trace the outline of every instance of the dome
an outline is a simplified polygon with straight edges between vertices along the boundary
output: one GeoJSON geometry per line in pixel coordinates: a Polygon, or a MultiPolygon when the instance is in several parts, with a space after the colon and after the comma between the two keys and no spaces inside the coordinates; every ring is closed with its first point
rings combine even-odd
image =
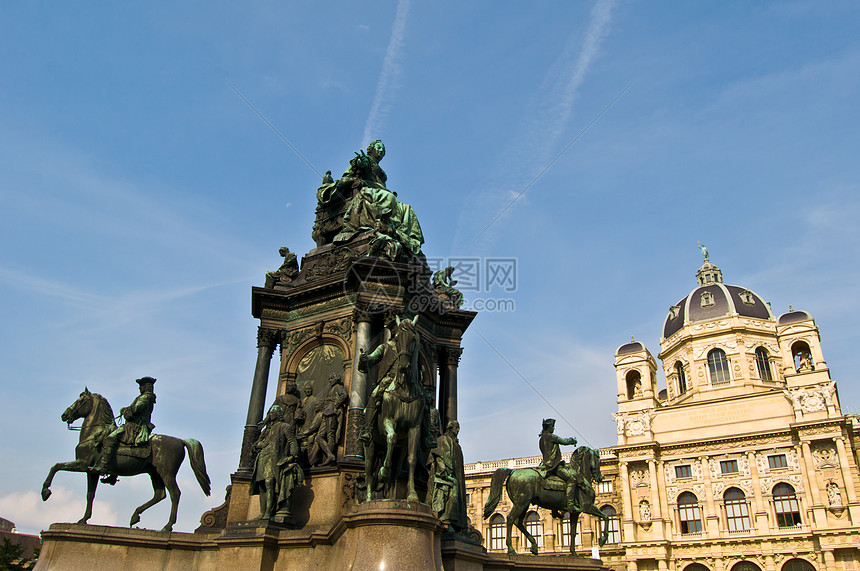
{"type": "Polygon", "coordinates": [[[736,315],[761,319],[775,319],[769,306],[759,295],[744,287],[724,284],[722,280],[722,274],[720,269],[707,260],[697,273],[698,287],[671,308],[664,324],[663,337],[668,338],[686,325],[736,315]]]}
{"type": "Polygon", "coordinates": [[[784,325],[813,319],[810,314],[804,311],[791,311],[782,315],[778,319],[778,325],[784,325]]]}
{"type": "Polygon", "coordinates": [[[631,342],[623,345],[618,348],[615,354],[617,356],[633,353],[646,350],[643,344],[635,341],[631,341],[631,342]]]}

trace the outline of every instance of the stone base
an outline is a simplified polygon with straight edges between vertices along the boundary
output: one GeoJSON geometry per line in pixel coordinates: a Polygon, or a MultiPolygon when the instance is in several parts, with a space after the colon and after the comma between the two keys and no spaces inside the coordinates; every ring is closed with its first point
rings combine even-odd
{"type": "Polygon", "coordinates": [[[366,502],[346,511],[335,525],[308,525],[301,529],[291,529],[259,520],[231,523],[220,533],[184,533],[73,524],[54,524],[43,535],[43,546],[35,571],[191,571],[225,571],[253,569],[271,571],[306,571],[326,569],[345,569],[356,571],[391,569],[442,571],[552,571],[566,569],[581,571],[609,571],[599,560],[568,556],[544,556],[488,554],[482,546],[442,533],[443,526],[431,510],[423,504],[401,500],[366,502]]]}

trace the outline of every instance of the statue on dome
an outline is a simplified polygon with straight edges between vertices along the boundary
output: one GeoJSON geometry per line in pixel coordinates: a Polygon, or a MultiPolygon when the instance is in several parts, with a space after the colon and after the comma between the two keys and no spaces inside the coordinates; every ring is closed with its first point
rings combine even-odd
{"type": "Polygon", "coordinates": [[[705,262],[709,262],[709,252],[706,246],[699,241],[697,241],[698,246],[703,256],[705,262]]]}
{"type": "Polygon", "coordinates": [[[398,200],[396,192],[386,188],[387,176],[379,163],[385,155],[385,147],[381,140],[375,140],[368,145],[366,152],[357,152],[349,167],[339,180],[332,181],[331,175],[327,174],[317,192],[318,203],[317,218],[312,235],[318,246],[330,243],[346,243],[358,234],[368,231],[373,232],[374,236],[370,243],[369,256],[382,257],[393,261],[421,254],[421,249],[424,239],[417,217],[411,206],[398,200]]]}

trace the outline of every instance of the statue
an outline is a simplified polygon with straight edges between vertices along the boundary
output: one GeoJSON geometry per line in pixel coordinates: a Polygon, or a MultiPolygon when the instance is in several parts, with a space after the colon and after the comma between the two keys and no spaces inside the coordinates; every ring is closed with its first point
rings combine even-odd
{"type": "Polygon", "coordinates": [[[365,425],[358,438],[364,444],[365,469],[367,485],[367,500],[371,501],[373,491],[378,486],[383,488],[387,499],[394,499],[395,489],[395,480],[402,467],[394,460],[406,458],[408,466],[407,499],[418,501],[415,485],[415,470],[419,448],[426,440],[421,439],[428,434],[430,421],[425,391],[418,374],[418,356],[421,338],[415,328],[417,314],[413,320],[396,318],[391,324],[391,338],[368,355],[362,349],[357,367],[360,372],[367,372],[369,367],[378,362],[378,379],[365,412],[365,425]],[[405,453],[395,453],[396,449],[406,446],[405,453]]]}
{"type": "Polygon", "coordinates": [[[651,511],[649,502],[646,500],[640,500],[639,507],[640,523],[651,523],[651,511]]]}
{"type": "Polygon", "coordinates": [[[101,459],[93,469],[104,476],[103,483],[116,484],[116,454],[120,441],[129,446],[143,446],[149,442],[151,431],[155,427],[151,422],[151,417],[156,399],[154,392],[155,379],[151,377],[143,377],[136,380],[139,386],[140,393],[129,407],[123,407],[120,411],[121,416],[125,419],[125,423],[112,431],[103,438],[101,459]]]}
{"type": "Polygon", "coordinates": [[[329,389],[325,397],[321,400],[316,400],[312,403],[313,409],[312,418],[300,435],[307,449],[308,459],[311,465],[324,465],[334,463],[336,459],[337,444],[343,424],[344,411],[348,398],[346,391],[341,383],[342,379],[342,374],[332,374],[329,379],[329,389]],[[320,451],[326,456],[318,463],[320,451]]]}
{"type": "Polygon", "coordinates": [[[559,445],[576,445],[578,441],[574,437],[564,438],[554,435],[555,419],[549,419],[543,420],[539,443],[539,447],[543,456],[542,461],[537,469],[542,478],[546,478],[554,474],[566,482],[565,495],[567,501],[566,510],[572,513],[580,509],[575,503],[576,497],[574,492],[580,476],[574,469],[563,461],[559,445]]]}
{"type": "Polygon", "coordinates": [[[700,242],[697,242],[697,243],[705,262],[709,262],[709,254],[708,250],[705,245],[700,242]]]}
{"type": "Polygon", "coordinates": [[[298,444],[294,430],[294,424],[285,422],[284,411],[278,403],[271,406],[267,415],[263,422],[264,428],[251,450],[256,454],[251,480],[250,495],[260,495],[261,519],[272,520],[281,523],[292,523],[290,504],[294,488],[302,484],[305,475],[298,462],[298,444]]]}
{"type": "Polygon", "coordinates": [[[468,529],[468,523],[466,513],[466,499],[464,465],[462,450],[459,444],[458,435],[460,428],[459,423],[455,420],[450,420],[447,424],[445,432],[437,438],[437,446],[430,452],[428,471],[431,476],[428,486],[426,503],[436,512],[443,523],[455,531],[468,529]]]}
{"type": "Polygon", "coordinates": [[[447,267],[434,273],[432,277],[432,284],[437,294],[444,299],[449,300],[454,308],[460,309],[464,302],[464,298],[463,293],[453,287],[457,284],[457,281],[452,279],[452,275],[455,269],[451,266],[447,267]]]}
{"type": "Polygon", "coordinates": [[[841,493],[837,484],[831,481],[826,486],[826,490],[830,507],[842,507],[842,498],[841,493]]]}
{"type": "Polygon", "coordinates": [[[284,257],[284,261],[280,267],[276,270],[267,272],[266,274],[264,287],[267,289],[273,289],[277,283],[289,283],[299,275],[299,268],[296,255],[284,246],[279,249],[279,254],[284,257]]]}
{"type": "Polygon", "coordinates": [[[609,534],[609,518],[595,504],[595,493],[592,482],[602,482],[599,451],[581,445],[571,456],[572,471],[577,474],[576,501],[571,502],[566,491],[566,483],[557,476],[543,478],[541,467],[516,469],[500,468],[495,471],[491,479],[490,494],[484,506],[483,517],[488,518],[493,514],[502,497],[503,484],[513,505],[507,517],[507,540],[508,554],[516,554],[512,544],[512,525],[516,526],[530,543],[530,549],[533,554],[538,555],[537,542],[524,525],[524,519],[530,505],[534,504],[552,511],[554,517],[561,518],[563,512],[568,510],[573,503],[573,508],[570,512],[570,531],[569,542],[571,554],[575,554],[574,540],[578,518],[581,513],[588,513],[603,521],[603,530],[598,542],[601,547],[607,542],[609,534]]]}
{"type": "Polygon", "coordinates": [[[97,458],[100,440],[106,436],[118,435],[121,444],[114,452],[114,459],[108,463],[114,475],[125,476],[144,474],[160,476],[151,478],[154,492],[153,498],[135,509],[130,521],[130,527],[138,523],[142,512],[164,499],[166,489],[170,496],[171,504],[170,516],[162,531],[171,531],[176,521],[180,491],[177,485],[176,476],[187,451],[194,474],[205,495],[210,496],[210,481],[206,471],[203,449],[198,441],[191,439],[184,440],[170,436],[148,433],[151,429],[146,408],[151,413],[150,405],[139,403],[150,398],[141,398],[147,389],[143,385],[151,385],[148,380],[139,379],[141,394],[130,407],[122,409],[127,419],[126,426],[131,422],[137,423],[141,429],[127,428],[117,429],[112,409],[105,398],[85,388],[77,400],[63,412],[60,419],[69,424],[80,418],[84,419],[80,429],[79,445],[75,448],[75,461],[55,464],[50,470],[41,490],[42,499],[46,501],[51,495],[50,486],[56,471],[82,472],[87,474],[87,502],[84,515],[77,523],[86,524],[92,514],[92,506],[99,479],[100,472],[92,465],[97,458]],[[132,435],[135,441],[143,437],[145,424],[146,444],[131,446],[123,444],[121,436],[132,435]]]}
{"type": "Polygon", "coordinates": [[[370,243],[369,255],[394,260],[421,254],[420,250],[424,240],[420,225],[412,207],[398,200],[397,194],[386,187],[387,176],[379,163],[385,155],[385,146],[379,139],[368,145],[366,152],[359,152],[351,161],[348,169],[339,180],[330,182],[325,178],[317,191],[318,213],[313,234],[318,246],[333,242],[338,243],[347,242],[361,232],[372,231],[374,236],[370,243]]]}

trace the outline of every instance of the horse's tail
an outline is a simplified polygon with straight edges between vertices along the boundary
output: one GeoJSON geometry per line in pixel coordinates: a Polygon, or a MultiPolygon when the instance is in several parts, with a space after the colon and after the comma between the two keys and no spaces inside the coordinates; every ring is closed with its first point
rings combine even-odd
{"type": "Polygon", "coordinates": [[[209,496],[211,492],[211,482],[206,470],[202,445],[197,441],[193,439],[182,440],[188,452],[192,469],[201,488],[206,496],[209,496]]]}
{"type": "Polygon", "coordinates": [[[492,515],[499,503],[502,495],[502,487],[512,472],[513,470],[509,468],[498,468],[493,474],[491,481],[490,494],[484,506],[483,518],[487,518],[492,515]]]}

